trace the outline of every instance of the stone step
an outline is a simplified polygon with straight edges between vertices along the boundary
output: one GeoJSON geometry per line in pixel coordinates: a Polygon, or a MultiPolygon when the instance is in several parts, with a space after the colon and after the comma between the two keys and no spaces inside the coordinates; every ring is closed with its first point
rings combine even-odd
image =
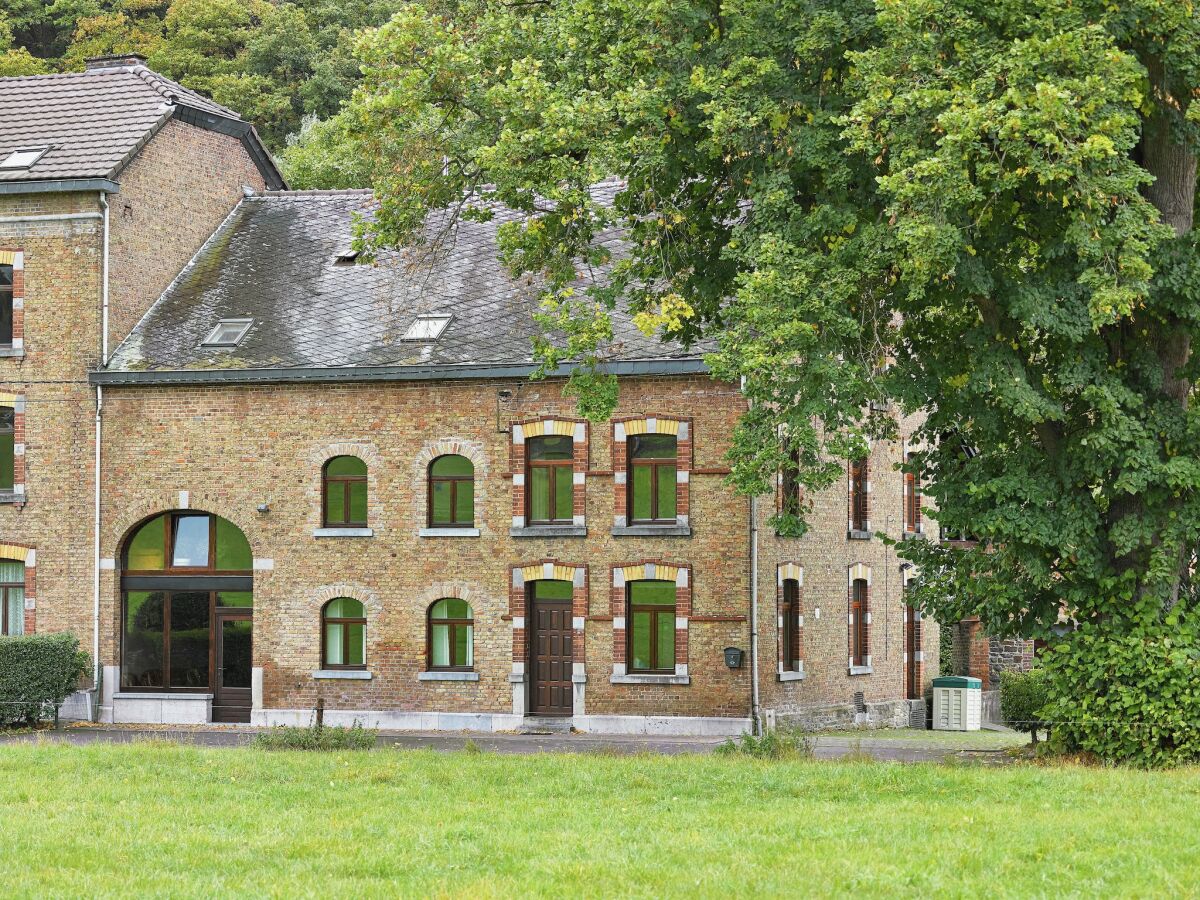
{"type": "Polygon", "coordinates": [[[570,717],[527,717],[517,731],[521,734],[570,734],[573,730],[570,717]]]}

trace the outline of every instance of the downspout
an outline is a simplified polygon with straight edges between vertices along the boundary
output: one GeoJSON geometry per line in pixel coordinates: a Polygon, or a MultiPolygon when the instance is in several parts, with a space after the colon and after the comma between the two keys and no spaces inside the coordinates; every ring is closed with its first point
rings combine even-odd
{"type": "MultiPolygon", "coordinates": [[[[752,672],[751,689],[752,731],[757,737],[762,732],[760,711],[758,607],[759,603],[758,548],[757,498],[753,495],[749,498],[750,540],[750,585],[751,603],[750,610],[751,646],[750,650],[752,672]]],[[[744,375],[741,380],[741,388],[744,394],[746,379],[744,375]]]]}
{"type": "MultiPolygon", "coordinates": [[[[94,465],[94,510],[93,585],[93,640],[92,645],[94,698],[91,720],[98,721],[102,687],[102,667],[100,658],[101,560],[101,464],[103,393],[102,386],[96,385],[94,465]]],[[[101,317],[101,346],[100,363],[102,368],[108,361],[109,272],[110,246],[110,229],[109,206],[105,192],[101,191],[98,195],[102,213],[101,317]]]]}

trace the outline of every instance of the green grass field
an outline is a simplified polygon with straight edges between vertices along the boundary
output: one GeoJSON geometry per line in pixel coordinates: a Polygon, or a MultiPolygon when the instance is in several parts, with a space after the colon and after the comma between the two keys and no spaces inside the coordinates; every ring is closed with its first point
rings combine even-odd
{"type": "Polygon", "coordinates": [[[1158,773],[1093,769],[758,761],[742,757],[510,756],[387,751],[321,754],[201,749],[152,744],[75,748],[45,744],[0,746],[0,838],[4,895],[247,895],[354,897],[367,895],[736,897],[748,895],[983,896],[1194,896],[1200,889],[1200,770],[1158,773]]]}

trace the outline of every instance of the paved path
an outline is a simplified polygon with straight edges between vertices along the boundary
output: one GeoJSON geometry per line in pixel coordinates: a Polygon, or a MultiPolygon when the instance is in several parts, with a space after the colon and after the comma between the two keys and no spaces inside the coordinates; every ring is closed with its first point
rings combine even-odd
{"type": "MultiPolygon", "coordinates": [[[[379,747],[401,749],[461,750],[469,741],[486,752],[509,754],[528,754],[546,752],[652,753],[670,755],[693,753],[710,753],[723,742],[722,738],[625,736],[580,734],[487,734],[452,732],[381,732],[377,738],[379,747]]],[[[104,728],[86,727],[0,737],[0,745],[25,742],[51,741],[79,745],[95,743],[125,743],[149,740],[165,740],[207,747],[235,747],[248,745],[258,730],[246,727],[190,728],[184,729],[121,727],[104,728]]],[[[823,759],[834,759],[852,755],[865,755],[879,760],[905,762],[942,761],[953,757],[995,762],[1005,759],[1002,750],[923,745],[919,739],[900,739],[868,736],[848,738],[816,735],[814,739],[814,756],[823,759]]]]}

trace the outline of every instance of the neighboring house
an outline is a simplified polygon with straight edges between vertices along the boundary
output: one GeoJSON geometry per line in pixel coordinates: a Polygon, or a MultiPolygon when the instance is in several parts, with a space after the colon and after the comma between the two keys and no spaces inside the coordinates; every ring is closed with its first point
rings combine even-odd
{"type": "Polygon", "coordinates": [[[529,723],[611,732],[738,734],[757,712],[766,720],[906,722],[937,670],[938,631],[903,604],[904,569],[875,533],[921,536],[919,485],[894,469],[906,447],[878,442],[838,488],[812,498],[812,531],[798,541],[774,536],[766,524],[777,505],[799,499],[790,486],[752,502],[727,486],[725,455],[745,401],[735,386],[712,380],[698,352],[649,340],[619,314],[608,354],[622,390],[610,422],[580,421],[558,378],[531,383],[536,285],[509,278],[496,261],[496,223],[461,223],[453,242],[433,254],[398,252],[358,265],[350,247],[353,222],[374,208],[369,192],[287,192],[251,128],[228,111],[148,71],[136,58],[94,62],[86,74],[0,80],[0,155],[26,152],[0,174],[0,280],[10,279],[13,339],[1,362],[0,479],[13,472],[0,511],[0,566],[7,633],[72,630],[99,655],[94,709],[103,721],[305,723],[322,707],[325,721],[397,728],[512,729],[529,723]]]}

